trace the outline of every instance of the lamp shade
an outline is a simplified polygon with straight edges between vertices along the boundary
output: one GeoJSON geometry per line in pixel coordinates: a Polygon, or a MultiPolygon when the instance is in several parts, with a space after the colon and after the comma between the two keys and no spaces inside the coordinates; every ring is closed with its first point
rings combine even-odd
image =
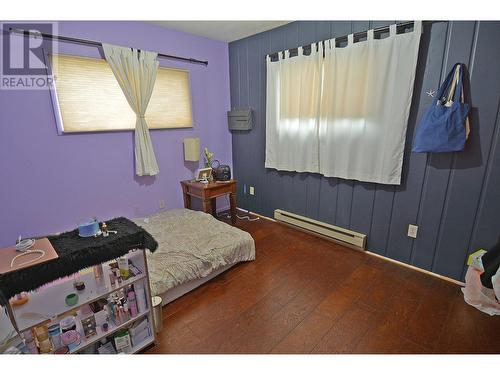
{"type": "Polygon", "coordinates": [[[200,139],[198,138],[185,138],[184,141],[184,160],[187,161],[199,161],[200,157],[200,139]]]}

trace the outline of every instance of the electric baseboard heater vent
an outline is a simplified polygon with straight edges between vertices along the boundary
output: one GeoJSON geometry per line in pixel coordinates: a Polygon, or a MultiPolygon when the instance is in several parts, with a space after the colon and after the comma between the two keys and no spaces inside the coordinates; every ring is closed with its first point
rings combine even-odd
{"type": "Polygon", "coordinates": [[[298,228],[342,243],[354,248],[364,250],[366,243],[366,235],[319,221],[302,216],[279,209],[274,210],[274,218],[278,221],[298,228]]]}

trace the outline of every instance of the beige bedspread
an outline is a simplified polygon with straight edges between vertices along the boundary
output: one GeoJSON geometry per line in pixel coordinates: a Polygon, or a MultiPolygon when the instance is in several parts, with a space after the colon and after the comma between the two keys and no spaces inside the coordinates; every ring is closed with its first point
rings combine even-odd
{"type": "Polygon", "coordinates": [[[157,241],[159,245],[158,249],[152,254],[148,252],[147,256],[151,287],[153,295],[159,295],[176,286],[191,280],[205,277],[221,267],[255,259],[255,246],[253,238],[246,232],[222,222],[207,214],[202,212],[183,209],[175,209],[156,214],[144,219],[137,219],[133,221],[149,232],[157,241]]]}

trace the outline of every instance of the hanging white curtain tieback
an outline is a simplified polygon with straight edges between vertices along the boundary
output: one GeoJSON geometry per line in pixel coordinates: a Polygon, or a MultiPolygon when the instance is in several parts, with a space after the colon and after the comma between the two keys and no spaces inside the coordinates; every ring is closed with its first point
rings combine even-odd
{"type": "Polygon", "coordinates": [[[138,118],[144,118],[147,116],[143,115],[137,115],[138,118]]]}

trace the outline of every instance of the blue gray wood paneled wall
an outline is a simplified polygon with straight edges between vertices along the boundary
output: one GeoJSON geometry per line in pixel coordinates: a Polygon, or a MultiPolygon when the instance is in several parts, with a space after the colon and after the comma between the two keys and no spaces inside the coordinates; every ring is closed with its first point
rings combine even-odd
{"type": "Polygon", "coordinates": [[[500,151],[499,122],[500,94],[500,22],[425,22],[419,57],[412,105],[407,132],[402,184],[398,186],[381,185],[334,178],[325,178],[318,174],[282,172],[264,168],[265,148],[265,90],[266,80],[265,55],[271,53],[350,33],[387,25],[396,21],[320,21],[300,21],[234,42],[229,45],[231,95],[231,107],[248,106],[253,107],[255,123],[252,131],[233,134],[233,160],[235,177],[239,180],[238,206],[272,218],[274,209],[279,208],[368,234],[368,249],[385,256],[456,279],[464,279],[466,255],[478,248],[487,248],[497,241],[500,232],[500,151]],[[425,94],[428,89],[436,89],[455,62],[465,62],[470,73],[470,92],[472,104],[471,137],[464,152],[428,155],[411,153],[410,149],[416,125],[432,99],[425,94]],[[415,241],[407,236],[408,223],[419,225],[418,237],[415,241]],[[255,196],[244,194],[243,185],[255,186],[255,196]]]}

